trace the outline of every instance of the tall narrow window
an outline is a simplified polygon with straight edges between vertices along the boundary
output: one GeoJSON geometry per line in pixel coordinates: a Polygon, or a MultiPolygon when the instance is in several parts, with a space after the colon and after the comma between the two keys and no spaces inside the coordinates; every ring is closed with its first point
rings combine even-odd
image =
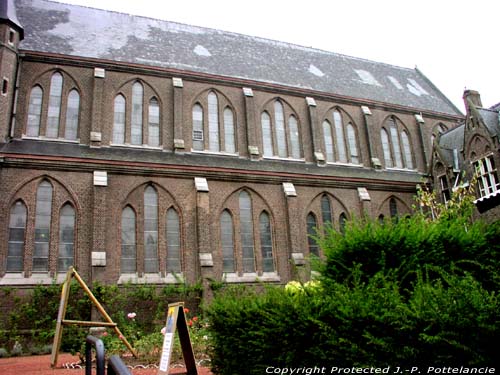
{"type": "Polygon", "coordinates": [[[121,95],[117,95],[114,100],[114,115],[113,138],[113,143],[118,144],[125,144],[125,111],[126,107],[125,102],[125,98],[121,95]]]}
{"type": "Polygon", "coordinates": [[[40,136],[40,129],[41,115],[43,94],[42,90],[39,85],[32,88],[29,101],[27,126],[26,133],[27,136],[36,137],[40,136]]]}
{"type": "Polygon", "coordinates": [[[314,237],[316,234],[317,223],[316,218],[313,213],[309,213],[306,219],[308,242],[309,253],[312,255],[319,256],[319,247],[314,237]]]}
{"type": "Polygon", "coordinates": [[[263,272],[274,272],[274,264],[272,242],[271,225],[269,216],[266,212],[262,212],[260,216],[259,225],[260,223],[260,234],[261,250],[263,266],[263,272]]]}
{"type": "Polygon", "coordinates": [[[57,271],[61,272],[66,272],[70,266],[74,264],[75,218],[75,209],[69,204],[67,204],[62,207],[60,214],[59,229],[59,250],[57,271]]]}
{"type": "Polygon", "coordinates": [[[144,192],[144,272],[149,273],[158,272],[158,196],[156,190],[149,185],[144,192]]]}
{"type": "Polygon", "coordinates": [[[393,149],[393,153],[396,167],[399,168],[403,168],[401,149],[400,145],[398,132],[395,121],[392,118],[389,123],[390,123],[390,130],[391,138],[393,149]]]}
{"type": "Polygon", "coordinates": [[[340,112],[334,110],[333,115],[335,129],[336,141],[339,161],[343,163],[347,162],[344,133],[344,129],[340,112]]]}
{"type": "Polygon", "coordinates": [[[181,248],[180,225],[179,216],[177,212],[174,208],[169,208],[167,211],[167,225],[166,229],[167,249],[167,267],[166,265],[167,272],[173,273],[173,274],[182,272],[181,257],[181,248]]]}
{"type": "Polygon", "coordinates": [[[64,138],[68,140],[76,140],[78,136],[79,109],[80,103],[80,96],[76,90],[71,90],[68,96],[66,116],[65,133],[64,138]]]}
{"type": "Polygon", "coordinates": [[[283,106],[280,101],[275,101],[274,107],[275,111],[275,125],[276,141],[278,149],[278,156],[284,158],[288,156],[287,150],[285,129],[284,112],[283,106]]]}
{"type": "Polygon", "coordinates": [[[326,158],[328,162],[334,162],[335,160],[332,134],[331,125],[328,121],[324,121],[323,124],[323,133],[325,146],[326,158]]]}
{"type": "Polygon", "coordinates": [[[46,136],[49,138],[58,138],[60,117],[63,80],[63,76],[59,73],[54,73],[52,76],[51,81],[49,97],[48,113],[47,118],[47,123],[46,136]]]}
{"type": "Polygon", "coordinates": [[[390,214],[391,218],[395,218],[398,216],[398,212],[397,203],[395,199],[393,198],[391,198],[389,202],[389,204],[390,214]]]}
{"type": "Polygon", "coordinates": [[[291,156],[296,159],[299,159],[301,155],[300,154],[299,134],[297,120],[294,116],[290,116],[289,119],[288,123],[289,127],[289,135],[290,142],[291,156]]]}
{"type": "Polygon", "coordinates": [[[271,129],[271,123],[269,114],[267,112],[263,112],[261,116],[262,135],[263,139],[263,155],[266,156],[273,156],[273,139],[271,129]]]}
{"type": "Polygon", "coordinates": [[[193,127],[192,134],[193,144],[192,146],[193,150],[202,151],[204,148],[204,142],[203,119],[203,110],[200,104],[195,104],[192,111],[193,123],[193,127]]]}
{"type": "Polygon", "coordinates": [[[341,215],[339,217],[339,228],[341,233],[343,234],[345,233],[345,229],[347,221],[347,217],[345,213],[341,213],[341,215]]]}
{"type": "Polygon", "coordinates": [[[131,145],[142,145],[143,143],[142,135],[143,127],[143,96],[144,90],[142,84],[137,82],[132,85],[132,100],[131,123],[131,145]]]}
{"type": "Polygon", "coordinates": [[[219,141],[219,129],[218,106],[218,100],[216,94],[211,91],[208,95],[208,118],[209,140],[209,150],[215,152],[220,152],[219,141]]]}
{"type": "Polygon", "coordinates": [[[381,138],[384,157],[385,167],[389,168],[393,167],[393,164],[388,135],[386,130],[385,129],[381,129],[381,138]]]}
{"type": "Polygon", "coordinates": [[[33,258],[33,271],[38,272],[48,271],[49,246],[50,238],[51,221],[52,201],[52,195],[53,189],[51,184],[47,181],[42,181],[37,189],[36,200],[35,232],[35,236],[33,258]]]}
{"type": "Polygon", "coordinates": [[[332,224],[332,214],[330,201],[327,195],[323,195],[321,199],[321,208],[323,223],[323,225],[332,224]]]}
{"type": "Polygon", "coordinates": [[[24,250],[26,227],[27,212],[26,207],[21,201],[17,201],[12,207],[10,212],[9,227],[8,249],[6,271],[9,272],[22,272],[24,268],[24,250]]]}
{"type": "Polygon", "coordinates": [[[128,206],[122,210],[121,231],[121,248],[122,252],[121,257],[121,273],[134,273],[137,269],[136,265],[137,261],[136,238],[136,213],[128,206]]]}
{"type": "Polygon", "coordinates": [[[160,145],[160,133],[159,129],[160,123],[159,106],[157,98],[152,98],[149,103],[148,118],[148,145],[151,146],[156,147],[160,145]]]}
{"type": "Polygon", "coordinates": [[[224,113],[224,133],[225,147],[225,151],[229,153],[236,153],[235,140],[235,135],[234,118],[233,111],[229,108],[225,108],[224,113]]]}
{"type": "Polygon", "coordinates": [[[357,145],[356,140],[356,133],[354,127],[350,122],[347,126],[347,137],[348,141],[349,149],[350,162],[354,164],[359,164],[359,157],[357,145]]]}
{"type": "Polygon", "coordinates": [[[244,191],[242,191],[239,196],[240,224],[240,230],[243,259],[243,273],[251,273],[255,272],[254,238],[253,231],[252,209],[252,205],[250,197],[248,193],[244,191]]]}
{"type": "Polygon", "coordinates": [[[235,272],[234,240],[233,233],[233,220],[231,214],[226,210],[224,210],[221,215],[220,220],[221,241],[223,264],[223,273],[231,273],[235,272]]]}
{"type": "Polygon", "coordinates": [[[404,132],[401,132],[401,137],[404,154],[405,167],[408,169],[413,169],[413,164],[411,148],[409,139],[408,135],[406,131],[402,131],[404,132]]]}
{"type": "Polygon", "coordinates": [[[444,175],[439,177],[440,186],[441,190],[441,194],[443,202],[446,203],[451,199],[451,195],[447,179],[448,178],[444,175]]]}

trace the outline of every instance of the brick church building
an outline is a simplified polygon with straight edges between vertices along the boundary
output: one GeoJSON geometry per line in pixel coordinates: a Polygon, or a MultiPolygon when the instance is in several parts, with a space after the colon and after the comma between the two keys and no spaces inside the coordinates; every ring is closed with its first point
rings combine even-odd
{"type": "MultiPolygon", "coordinates": [[[[211,279],[229,283],[288,282],[298,269],[307,270],[309,255],[322,253],[310,236],[327,222],[340,231],[346,220],[363,215],[379,218],[411,213],[416,187],[436,164],[432,135],[454,128],[465,116],[419,71],[272,40],[44,0],[0,0],[0,24],[0,285],[25,286],[62,280],[68,267],[73,264],[86,280],[110,283],[194,283],[211,279]]],[[[453,150],[442,160],[453,164],[453,150]]]]}

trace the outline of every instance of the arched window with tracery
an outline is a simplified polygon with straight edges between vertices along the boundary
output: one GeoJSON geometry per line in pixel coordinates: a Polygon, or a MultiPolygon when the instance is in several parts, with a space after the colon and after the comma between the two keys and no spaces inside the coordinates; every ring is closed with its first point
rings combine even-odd
{"type": "Polygon", "coordinates": [[[413,153],[410,139],[408,133],[401,123],[400,125],[393,116],[386,121],[385,126],[381,130],[381,139],[384,156],[385,168],[414,169],[413,158],[413,153]]]}
{"type": "Polygon", "coordinates": [[[80,94],[76,88],[76,84],[68,76],[64,77],[62,72],[56,71],[50,75],[50,81],[47,85],[48,99],[44,97],[44,91],[42,87],[49,79],[42,76],[37,83],[33,86],[29,95],[26,128],[26,136],[31,137],[43,137],[47,139],[51,139],[75,141],[78,140],[79,114],[80,108],[80,94]],[[62,95],[67,92],[67,96],[62,95]],[[44,100],[47,101],[44,106],[44,100]],[[41,125],[45,122],[45,126],[41,125]]]}
{"type": "Polygon", "coordinates": [[[261,114],[261,126],[263,157],[274,157],[294,159],[298,159],[302,158],[301,151],[299,122],[297,117],[289,107],[284,105],[281,100],[276,99],[272,103],[269,103],[261,114]]]}
{"type": "Polygon", "coordinates": [[[208,151],[214,153],[225,153],[232,154],[236,153],[236,137],[235,114],[227,98],[223,95],[213,90],[199,96],[197,102],[193,105],[192,112],[192,150],[197,151],[208,151]]]}

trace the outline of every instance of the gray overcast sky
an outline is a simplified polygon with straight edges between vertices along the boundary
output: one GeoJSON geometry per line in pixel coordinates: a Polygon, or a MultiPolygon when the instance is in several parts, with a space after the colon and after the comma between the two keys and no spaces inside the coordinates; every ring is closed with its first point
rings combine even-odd
{"type": "Polygon", "coordinates": [[[500,37],[500,1],[494,0],[395,0],[250,0],[243,1],[227,0],[163,0],[57,0],[61,2],[82,5],[234,32],[277,40],[410,68],[418,67],[460,110],[464,111],[462,96],[464,88],[478,90],[481,94],[483,106],[488,107],[500,102],[500,50],[498,44],[500,37]]]}

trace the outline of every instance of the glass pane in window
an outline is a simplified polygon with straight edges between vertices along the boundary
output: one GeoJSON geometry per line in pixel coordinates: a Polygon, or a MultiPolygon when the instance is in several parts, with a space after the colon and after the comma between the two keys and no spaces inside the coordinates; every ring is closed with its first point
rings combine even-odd
{"type": "Polygon", "coordinates": [[[74,265],[74,255],[73,251],[74,247],[75,212],[73,207],[67,203],[62,209],[60,213],[59,244],[58,271],[63,272],[67,271],[68,267],[74,265]]]}
{"type": "Polygon", "coordinates": [[[159,146],[160,142],[160,119],[159,106],[158,101],[154,98],[152,98],[149,103],[148,124],[148,145],[155,147],[159,146]]]}
{"type": "Polygon", "coordinates": [[[334,162],[335,160],[334,154],[333,141],[331,127],[330,123],[324,120],[323,125],[323,131],[325,147],[326,159],[329,162],[334,162]]]}
{"type": "Polygon", "coordinates": [[[263,272],[274,272],[274,264],[272,242],[271,225],[269,215],[264,212],[260,216],[260,232],[261,250],[263,265],[263,272]]]}
{"type": "Polygon", "coordinates": [[[412,154],[411,148],[408,135],[404,130],[401,134],[402,143],[404,152],[404,157],[407,169],[413,169],[413,165],[412,154]]]}
{"type": "Polygon", "coordinates": [[[141,83],[137,82],[132,86],[132,102],[131,125],[131,145],[142,145],[143,143],[142,137],[143,125],[143,87],[141,83]]]}
{"type": "Polygon", "coordinates": [[[311,213],[307,215],[306,224],[307,226],[308,244],[310,254],[317,256],[319,256],[319,247],[314,237],[317,233],[316,234],[317,223],[315,215],[311,213]]]}
{"type": "Polygon", "coordinates": [[[59,121],[61,106],[61,102],[63,82],[63,78],[60,73],[56,73],[52,75],[51,81],[49,97],[49,104],[48,109],[47,122],[46,137],[51,138],[57,138],[59,130],[59,121]]]}
{"type": "Polygon", "coordinates": [[[273,146],[270,117],[268,113],[267,112],[263,112],[261,116],[261,122],[263,142],[263,155],[266,156],[273,156],[273,146]]]}
{"type": "Polygon", "coordinates": [[[144,242],[145,272],[158,272],[158,196],[156,191],[152,186],[148,186],[144,193],[144,242]]]}
{"type": "Polygon", "coordinates": [[[381,129],[381,138],[384,157],[385,167],[389,168],[393,167],[392,157],[390,149],[389,138],[387,133],[385,129],[381,129]]]}
{"type": "Polygon", "coordinates": [[[182,272],[181,265],[181,250],[180,227],[179,216],[176,210],[170,207],[167,212],[167,227],[166,231],[167,243],[167,272],[176,273],[182,272]]]}
{"type": "Polygon", "coordinates": [[[394,198],[391,198],[389,202],[390,214],[391,218],[394,218],[398,216],[397,202],[396,201],[394,198]]]}
{"type": "Polygon", "coordinates": [[[33,256],[33,271],[48,271],[48,258],[49,252],[50,230],[51,218],[52,190],[53,192],[52,185],[47,181],[42,181],[38,187],[36,199],[35,234],[35,240],[33,256]]]}
{"type": "Polygon", "coordinates": [[[193,106],[192,117],[193,115],[193,144],[192,146],[193,150],[200,151],[204,149],[204,140],[203,133],[204,135],[203,126],[203,111],[202,107],[198,104],[193,106]]]}
{"type": "Polygon", "coordinates": [[[332,222],[332,217],[331,206],[329,198],[325,195],[323,195],[321,199],[321,211],[322,213],[323,225],[331,224],[332,222]]]}
{"type": "Polygon", "coordinates": [[[208,116],[209,138],[209,150],[212,151],[217,152],[220,150],[219,145],[219,130],[218,107],[218,100],[216,94],[211,91],[208,95],[208,116]]]}
{"type": "Polygon", "coordinates": [[[240,219],[240,231],[242,248],[243,268],[243,272],[248,273],[255,272],[255,258],[254,251],[253,226],[251,200],[249,194],[244,191],[240,193],[239,199],[240,219]]]}
{"type": "Polygon", "coordinates": [[[339,218],[339,225],[340,231],[343,235],[345,232],[345,228],[347,220],[347,217],[345,213],[342,213],[339,218]]]}
{"type": "Polygon", "coordinates": [[[394,156],[395,164],[397,168],[403,168],[403,166],[401,150],[399,139],[398,129],[397,129],[395,121],[392,118],[390,121],[389,119],[391,138],[392,144],[394,152],[394,156]]]}
{"type": "Polygon", "coordinates": [[[349,149],[350,158],[350,162],[354,164],[359,164],[358,149],[357,150],[356,134],[355,130],[352,124],[349,123],[347,127],[347,134],[349,149]]]}
{"type": "Polygon", "coordinates": [[[221,240],[223,263],[223,272],[235,272],[234,244],[233,235],[233,221],[231,216],[228,211],[224,211],[221,215],[220,222],[221,240]]]}
{"type": "Polygon", "coordinates": [[[121,95],[117,95],[114,101],[114,114],[113,137],[113,143],[118,144],[125,144],[125,98],[121,95]]]}
{"type": "Polygon", "coordinates": [[[121,233],[121,248],[122,252],[121,257],[121,273],[127,273],[136,272],[136,216],[134,211],[130,207],[126,207],[122,212],[121,233]]]}
{"type": "Polygon", "coordinates": [[[26,133],[27,136],[35,137],[39,137],[42,105],[43,94],[42,90],[39,86],[35,86],[32,90],[30,95],[28,111],[28,117],[26,133]]]}
{"type": "Polygon", "coordinates": [[[224,111],[224,129],[225,147],[225,151],[229,153],[236,153],[235,140],[235,135],[234,118],[232,110],[227,107],[224,111]]]}
{"type": "Polygon", "coordinates": [[[275,115],[275,127],[276,141],[278,149],[278,156],[284,158],[288,156],[287,147],[287,139],[285,131],[284,111],[283,106],[280,101],[275,101],[274,105],[275,115]]]}
{"type": "Polygon", "coordinates": [[[295,117],[290,115],[289,122],[290,143],[291,151],[291,157],[298,159],[301,157],[300,153],[299,134],[297,121],[295,117]]]}
{"type": "Polygon", "coordinates": [[[339,161],[344,163],[347,162],[347,158],[346,153],[344,135],[344,131],[342,119],[340,112],[334,110],[333,114],[334,124],[335,128],[336,142],[338,153],[339,161]]]}
{"type": "Polygon", "coordinates": [[[7,265],[6,272],[19,272],[23,270],[25,233],[26,227],[26,213],[27,215],[26,207],[22,202],[18,201],[12,207],[10,212],[9,227],[8,252],[7,253],[7,265]]]}
{"type": "Polygon", "coordinates": [[[68,140],[76,140],[78,135],[79,108],[80,102],[80,96],[76,90],[72,90],[68,96],[67,110],[66,115],[65,134],[64,138],[68,140]]]}

